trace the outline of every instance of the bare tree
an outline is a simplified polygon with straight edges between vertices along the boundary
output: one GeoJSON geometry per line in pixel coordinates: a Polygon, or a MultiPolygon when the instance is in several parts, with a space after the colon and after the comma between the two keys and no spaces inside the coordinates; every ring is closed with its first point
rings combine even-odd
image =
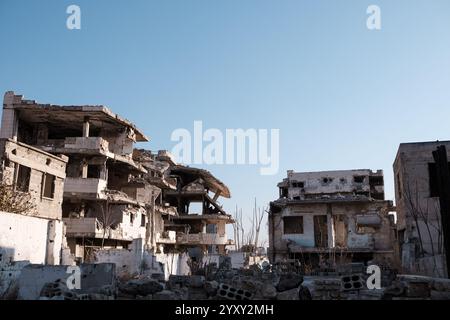
{"type": "Polygon", "coordinates": [[[255,237],[255,241],[254,243],[255,251],[258,247],[259,235],[261,227],[261,224],[264,217],[264,213],[267,211],[263,208],[258,208],[257,210],[256,203],[256,197],[255,200],[255,209],[254,213],[255,215],[254,219],[255,237]]]}
{"type": "Polygon", "coordinates": [[[110,200],[111,195],[107,193],[107,197],[105,203],[105,205],[100,205],[100,207],[102,215],[102,220],[101,222],[103,231],[102,238],[102,242],[101,247],[104,248],[104,244],[108,234],[110,235],[111,231],[113,227],[117,222],[114,218],[111,211],[110,200]]]}
{"type": "Polygon", "coordinates": [[[236,204],[236,208],[234,214],[234,221],[233,226],[234,236],[235,246],[236,250],[239,250],[240,246],[240,237],[239,235],[240,229],[238,215],[238,208],[236,204]]]}

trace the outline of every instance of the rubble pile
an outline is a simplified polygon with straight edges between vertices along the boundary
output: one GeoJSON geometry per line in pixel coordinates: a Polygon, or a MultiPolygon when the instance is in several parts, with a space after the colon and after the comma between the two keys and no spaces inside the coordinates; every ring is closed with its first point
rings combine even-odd
{"type": "Polygon", "coordinates": [[[220,268],[207,275],[171,275],[167,281],[148,278],[132,279],[119,284],[119,288],[118,299],[164,300],[206,300],[210,299],[219,300],[311,300],[311,295],[307,287],[302,286],[303,278],[301,275],[294,273],[281,273],[265,272],[261,270],[249,269],[224,269],[220,268]]]}
{"type": "Polygon", "coordinates": [[[69,290],[65,282],[60,279],[55,281],[50,283],[46,283],[42,289],[40,295],[39,300],[114,300],[114,294],[108,286],[97,288],[90,293],[80,293],[76,290],[69,290]]]}

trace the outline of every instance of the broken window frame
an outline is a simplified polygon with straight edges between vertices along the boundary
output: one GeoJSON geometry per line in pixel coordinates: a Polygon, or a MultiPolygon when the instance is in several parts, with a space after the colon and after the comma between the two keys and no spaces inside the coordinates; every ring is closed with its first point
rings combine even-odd
{"type": "Polygon", "coordinates": [[[14,189],[15,191],[24,192],[29,192],[30,187],[31,173],[31,168],[20,164],[16,164],[16,167],[14,181],[14,189]],[[22,176],[23,175],[27,176],[23,182],[22,176]],[[24,183],[24,185],[21,184],[24,183]]]}

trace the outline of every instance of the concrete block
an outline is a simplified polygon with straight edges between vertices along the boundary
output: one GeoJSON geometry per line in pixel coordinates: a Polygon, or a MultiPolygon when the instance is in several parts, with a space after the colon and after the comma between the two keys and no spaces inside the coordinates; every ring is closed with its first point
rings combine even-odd
{"type": "Polygon", "coordinates": [[[217,295],[222,298],[229,300],[250,300],[253,298],[253,294],[251,292],[241,289],[239,289],[235,288],[223,283],[220,283],[217,295]]]}

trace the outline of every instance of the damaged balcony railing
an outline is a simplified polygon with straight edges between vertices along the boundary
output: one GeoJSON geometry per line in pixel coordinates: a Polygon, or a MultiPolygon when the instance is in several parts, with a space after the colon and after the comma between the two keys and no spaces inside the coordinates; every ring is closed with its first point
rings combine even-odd
{"type": "Polygon", "coordinates": [[[123,240],[124,238],[123,233],[121,228],[114,229],[110,227],[106,228],[106,230],[103,229],[103,224],[96,218],[63,218],[63,220],[66,225],[66,234],[72,237],[88,237],[99,238],[112,239],[123,240]]]}

